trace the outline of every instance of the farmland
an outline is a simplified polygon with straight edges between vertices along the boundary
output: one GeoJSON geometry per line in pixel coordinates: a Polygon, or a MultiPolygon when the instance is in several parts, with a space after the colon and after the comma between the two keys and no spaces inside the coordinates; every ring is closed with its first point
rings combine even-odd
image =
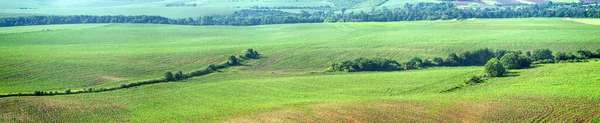
{"type": "MultiPolygon", "coordinates": [[[[469,51],[474,48],[484,48],[520,50],[531,50],[531,48],[549,48],[554,50],[572,52],[579,49],[595,50],[600,44],[595,36],[599,33],[596,25],[585,24],[565,19],[518,19],[490,20],[481,19],[468,21],[430,21],[408,22],[374,23],[301,24],[275,25],[244,27],[232,27],[214,26],[202,27],[159,25],[113,24],[95,28],[66,30],[41,31],[45,26],[36,26],[35,32],[6,34],[2,35],[3,69],[2,78],[6,78],[0,87],[1,93],[20,92],[31,92],[37,90],[61,90],[73,88],[114,86],[136,80],[160,77],[164,71],[191,71],[203,68],[209,64],[220,63],[230,55],[240,53],[242,49],[255,48],[265,54],[267,58],[257,60],[257,65],[243,68],[247,70],[274,71],[322,71],[328,65],[335,62],[361,57],[383,57],[402,61],[414,57],[445,57],[448,53],[469,51]],[[555,23],[564,23],[559,26],[551,26],[555,23]],[[470,34],[465,36],[455,37],[461,34],[470,34]]],[[[12,27],[3,32],[22,31],[12,27]]]]}
{"type": "MultiPolygon", "coordinates": [[[[230,14],[236,11],[244,9],[249,9],[253,7],[312,7],[331,6],[333,11],[339,12],[343,9],[346,9],[357,12],[364,11],[370,11],[372,7],[378,9],[383,7],[392,8],[397,8],[402,7],[407,3],[432,2],[441,2],[436,0],[340,0],[81,0],[77,1],[59,0],[54,0],[50,1],[44,0],[21,0],[17,1],[5,0],[1,0],[0,11],[0,17],[13,17],[37,15],[156,15],[171,18],[186,18],[190,17],[195,18],[200,16],[230,14]],[[194,6],[172,7],[166,7],[172,4],[177,4],[192,5],[194,6]]],[[[485,8],[492,7],[496,4],[545,4],[545,0],[490,0],[482,2],[476,1],[466,1],[452,2],[459,6],[464,7],[483,7],[485,8]]],[[[316,11],[312,9],[282,9],[283,11],[300,13],[300,10],[311,11],[316,11]]],[[[577,3],[577,0],[550,0],[554,2],[567,3],[577,3]]],[[[585,0],[586,3],[591,3],[598,2],[597,0],[585,0]]]]}
{"type": "Polygon", "coordinates": [[[554,64],[539,66],[534,69],[519,70],[520,75],[515,77],[497,78],[482,84],[466,88],[450,93],[438,93],[438,91],[459,83],[469,76],[480,73],[482,68],[476,67],[437,68],[402,72],[375,73],[329,74],[254,72],[233,69],[219,73],[191,79],[184,82],[158,84],[111,92],[49,97],[31,97],[7,98],[0,100],[3,107],[2,119],[6,121],[45,121],[49,122],[60,121],[80,122],[84,121],[99,122],[187,122],[192,121],[215,122],[289,122],[312,121],[328,122],[361,121],[428,121],[432,122],[455,121],[473,122],[484,121],[503,121],[526,122],[532,121],[549,122],[588,122],[599,113],[597,82],[599,62],[584,63],[554,64]]]}
{"type": "Polygon", "coordinates": [[[482,83],[447,93],[438,93],[462,82],[472,76],[483,73],[483,67],[440,67],[397,72],[361,72],[357,73],[323,72],[329,64],[360,57],[379,57],[405,61],[413,57],[444,57],[451,53],[468,51],[479,48],[485,48],[530,51],[534,49],[548,48],[554,51],[573,52],[580,49],[593,50],[600,48],[598,19],[558,18],[523,18],[519,19],[479,19],[401,22],[329,23],[268,25],[239,27],[227,26],[191,26],[148,24],[86,24],[10,27],[0,28],[0,94],[30,92],[38,90],[59,91],[92,87],[113,87],[122,84],[161,77],[165,71],[180,71],[188,72],[204,68],[210,64],[216,64],[248,48],[254,48],[262,54],[263,58],[245,62],[245,66],[232,67],[217,73],[177,82],[163,83],[107,92],[57,96],[0,98],[0,122],[229,122],[439,122],[452,121],[473,122],[496,121],[531,122],[587,122],[600,118],[600,95],[599,84],[600,62],[545,64],[528,69],[512,70],[517,76],[494,78],[482,83]]]}

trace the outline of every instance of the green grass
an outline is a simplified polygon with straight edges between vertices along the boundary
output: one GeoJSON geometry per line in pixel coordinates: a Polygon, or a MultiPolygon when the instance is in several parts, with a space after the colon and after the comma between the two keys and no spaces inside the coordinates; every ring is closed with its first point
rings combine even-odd
{"type": "Polygon", "coordinates": [[[0,122],[200,122],[218,122],[222,121],[243,122],[298,122],[302,121],[341,122],[347,121],[398,122],[444,122],[453,121],[474,122],[495,121],[532,122],[579,122],[590,121],[599,114],[600,93],[598,89],[600,62],[541,65],[531,69],[517,70],[519,76],[497,78],[449,93],[437,93],[456,85],[474,75],[483,73],[483,67],[445,67],[395,72],[340,73],[322,73],[328,64],[359,57],[383,57],[402,61],[414,57],[443,57],[452,52],[462,52],[480,48],[516,50],[531,50],[541,48],[570,52],[580,49],[596,50],[600,46],[598,25],[582,23],[560,18],[521,19],[471,19],[463,21],[434,21],[363,23],[291,24],[240,27],[218,26],[195,26],[128,24],[90,25],[58,25],[0,28],[0,89],[0,93],[31,92],[38,90],[56,90],[107,87],[140,80],[161,77],[164,72],[181,70],[185,72],[201,69],[210,64],[222,62],[231,54],[238,54],[248,48],[253,48],[263,54],[264,58],[249,61],[247,66],[230,68],[220,73],[194,78],[182,82],[164,83],[108,92],[46,97],[20,97],[0,98],[0,122]],[[41,29],[52,29],[42,33],[41,29]]]}
{"type": "Polygon", "coordinates": [[[592,120],[582,118],[595,116],[599,111],[600,91],[596,83],[600,82],[597,75],[600,71],[592,68],[600,67],[600,62],[585,63],[550,64],[531,69],[519,70],[520,76],[491,79],[482,84],[475,85],[450,93],[437,93],[441,90],[456,85],[471,76],[483,72],[482,67],[435,68],[431,69],[396,72],[378,72],[343,74],[280,73],[239,71],[233,69],[225,72],[195,78],[182,82],[157,84],[110,92],[48,97],[17,97],[0,99],[1,104],[10,108],[0,113],[6,121],[74,121],[110,122],[115,121],[144,122],[181,122],[194,121],[211,122],[232,120],[236,122],[251,121],[269,121],[280,118],[290,117],[291,121],[304,119],[305,115],[314,116],[319,121],[343,121],[345,116],[355,117],[359,121],[377,120],[378,117],[368,115],[386,116],[393,112],[408,115],[398,115],[398,122],[413,118],[423,118],[418,121],[508,121],[523,122],[536,121],[559,122],[592,120]],[[368,116],[353,116],[352,111],[366,113],[368,116]],[[459,115],[470,115],[482,119],[470,119],[459,115]],[[388,106],[403,109],[398,111],[390,110],[388,106]],[[278,113],[277,117],[272,117],[270,113],[278,113]],[[443,119],[427,119],[439,116],[443,119]],[[405,110],[414,110],[414,112],[402,112],[405,110]],[[78,113],[84,109],[86,113],[78,113]],[[279,112],[294,112],[289,114],[279,112]],[[16,111],[21,109],[26,112],[16,111]],[[552,107],[551,111],[546,107],[552,107]]]}
{"type": "MultiPolygon", "coordinates": [[[[264,54],[266,58],[258,60],[256,65],[245,68],[242,70],[275,71],[323,71],[328,64],[358,57],[383,57],[402,61],[414,57],[443,57],[452,52],[462,52],[478,48],[484,48],[518,50],[531,50],[539,48],[548,48],[553,50],[571,52],[581,49],[595,50],[600,44],[597,40],[598,26],[578,23],[562,19],[506,19],[492,20],[478,19],[473,21],[430,21],[374,23],[300,24],[254,26],[248,27],[207,26],[203,27],[162,25],[116,24],[81,30],[55,30],[44,32],[36,32],[5,34],[0,37],[0,54],[0,76],[3,80],[0,84],[0,93],[19,92],[32,92],[36,90],[53,90],[76,89],[91,87],[113,86],[138,80],[160,77],[163,72],[181,70],[187,72],[203,68],[209,64],[219,63],[232,54],[238,54],[245,49],[253,48],[264,54]]],[[[56,25],[31,27],[35,30],[56,27],[56,25]]],[[[75,25],[64,25],[71,28],[75,25]]]]}

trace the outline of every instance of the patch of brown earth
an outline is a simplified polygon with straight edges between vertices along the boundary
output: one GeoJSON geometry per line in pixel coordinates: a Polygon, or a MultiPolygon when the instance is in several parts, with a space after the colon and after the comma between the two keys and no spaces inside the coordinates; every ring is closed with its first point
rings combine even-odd
{"type": "Polygon", "coordinates": [[[44,97],[20,97],[16,98],[0,98],[0,119],[5,120],[0,122],[68,122],[75,119],[82,120],[78,122],[99,120],[96,122],[103,120],[110,119],[115,120],[120,118],[115,115],[115,111],[123,109],[122,107],[114,104],[105,102],[85,103],[74,100],[55,99],[44,97]]]}
{"type": "Polygon", "coordinates": [[[307,105],[305,110],[301,111],[291,110],[282,110],[264,113],[253,116],[248,116],[235,119],[227,122],[589,122],[600,113],[600,103],[597,101],[592,101],[581,99],[550,99],[514,97],[508,97],[495,100],[479,101],[431,101],[421,102],[399,101],[378,101],[370,103],[324,103],[307,105]]]}

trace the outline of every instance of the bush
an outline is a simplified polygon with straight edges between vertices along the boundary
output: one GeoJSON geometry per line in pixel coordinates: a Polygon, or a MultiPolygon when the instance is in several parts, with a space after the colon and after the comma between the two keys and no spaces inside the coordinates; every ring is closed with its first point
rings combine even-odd
{"type": "Polygon", "coordinates": [[[168,81],[174,81],[175,79],[172,73],[172,72],[169,71],[165,73],[165,79],[168,81]]]}
{"type": "Polygon", "coordinates": [[[230,56],[227,62],[229,65],[236,65],[240,64],[239,60],[234,56],[230,56]]]}
{"type": "Polygon", "coordinates": [[[178,71],[174,76],[175,81],[176,80],[180,80],[184,79],[183,76],[183,75],[182,71],[178,71]]]}
{"type": "Polygon", "coordinates": [[[499,77],[503,76],[506,71],[506,70],[502,64],[496,58],[492,58],[484,65],[486,73],[490,76],[493,77],[499,77]]]}
{"type": "Polygon", "coordinates": [[[243,52],[243,54],[244,58],[253,59],[258,59],[260,55],[258,52],[252,49],[249,49],[243,52]]]}
{"type": "Polygon", "coordinates": [[[464,84],[474,84],[481,83],[485,80],[481,79],[484,77],[476,76],[474,76],[472,77],[464,82],[466,83],[464,84]]]}
{"type": "Polygon", "coordinates": [[[34,95],[41,96],[39,95],[43,95],[46,94],[42,91],[34,91],[34,95]]]}
{"type": "Polygon", "coordinates": [[[404,69],[407,70],[413,69],[417,69],[421,67],[422,67],[422,62],[424,61],[419,58],[416,57],[414,58],[409,61],[404,63],[404,69]]]}
{"type": "Polygon", "coordinates": [[[537,49],[536,51],[535,49],[531,57],[532,59],[537,61],[538,60],[554,59],[554,56],[552,55],[552,51],[548,49],[537,49]]]}

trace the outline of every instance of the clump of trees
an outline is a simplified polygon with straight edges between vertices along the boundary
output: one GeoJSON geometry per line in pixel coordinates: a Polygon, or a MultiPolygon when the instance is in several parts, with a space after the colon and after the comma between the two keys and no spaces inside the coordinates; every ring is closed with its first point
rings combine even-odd
{"type": "Polygon", "coordinates": [[[164,5],[167,7],[196,7],[197,5],[197,3],[187,4],[189,3],[172,3],[164,5]]]}
{"type": "Polygon", "coordinates": [[[243,52],[243,58],[252,59],[256,59],[260,58],[260,54],[256,51],[252,49],[249,49],[243,52]]]}
{"type": "Polygon", "coordinates": [[[528,51],[524,53],[521,51],[493,50],[486,48],[469,51],[459,53],[451,53],[445,58],[438,57],[422,59],[417,57],[413,58],[406,62],[401,63],[393,60],[380,58],[374,58],[370,59],[364,58],[360,58],[353,60],[348,60],[332,64],[328,70],[329,71],[344,71],[348,72],[367,71],[384,71],[407,70],[438,66],[483,66],[489,63],[491,59],[496,59],[501,66],[506,69],[521,69],[530,67],[533,64],[538,64],[562,62],[583,62],[588,61],[582,59],[595,58],[600,58],[600,48],[594,53],[588,50],[579,50],[575,53],[571,53],[553,52],[548,49],[537,49],[532,52],[528,51]],[[370,67],[376,64],[380,66],[376,67],[370,67]]]}
{"type": "MultiPolygon", "coordinates": [[[[227,15],[212,15],[193,18],[174,19],[157,16],[142,15],[130,16],[125,16],[121,15],[113,16],[81,15],[59,16],[37,16],[6,18],[0,18],[0,27],[34,25],[61,24],[102,23],[141,23],[164,24],[191,25],[223,25],[240,26],[293,23],[312,23],[335,22],[376,22],[399,21],[432,20],[443,20],[473,18],[518,18],[541,17],[565,17],[588,18],[600,18],[600,6],[591,4],[579,3],[557,3],[526,5],[508,6],[503,6],[491,8],[482,8],[464,9],[456,7],[455,3],[445,2],[440,3],[428,3],[406,4],[402,7],[390,9],[384,7],[383,9],[372,9],[368,12],[345,12],[347,8],[338,8],[337,4],[333,9],[342,10],[341,14],[331,10],[308,12],[303,10],[298,13],[285,12],[280,10],[261,9],[256,6],[254,10],[250,9],[241,10],[227,15]]],[[[173,4],[168,6],[194,6],[197,4],[173,4]]]]}
{"type": "Polygon", "coordinates": [[[518,69],[527,68],[531,66],[532,62],[532,60],[528,57],[525,55],[518,55],[515,53],[508,53],[501,57],[500,61],[503,66],[507,69],[518,69]]]}
{"type": "Polygon", "coordinates": [[[396,61],[388,59],[378,58],[361,58],[363,57],[352,60],[349,60],[343,61],[340,63],[333,63],[329,69],[329,70],[334,71],[357,72],[355,71],[391,71],[400,70],[402,69],[401,64],[396,61]]]}

